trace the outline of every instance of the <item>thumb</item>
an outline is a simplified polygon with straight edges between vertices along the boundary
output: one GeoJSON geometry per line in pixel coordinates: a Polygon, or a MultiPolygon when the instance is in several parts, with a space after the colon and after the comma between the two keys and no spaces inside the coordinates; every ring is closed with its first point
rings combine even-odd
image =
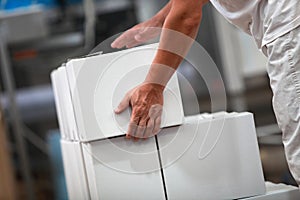
{"type": "Polygon", "coordinates": [[[118,114],[122,113],[125,109],[129,107],[129,104],[130,100],[129,95],[126,95],[115,110],[113,111],[117,114],[118,114]]]}

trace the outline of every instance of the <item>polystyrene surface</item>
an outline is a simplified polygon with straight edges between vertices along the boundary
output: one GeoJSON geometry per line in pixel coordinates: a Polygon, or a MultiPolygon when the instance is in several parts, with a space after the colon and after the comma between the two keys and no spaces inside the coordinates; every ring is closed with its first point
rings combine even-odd
{"type": "MultiPolygon", "coordinates": [[[[106,138],[121,135],[125,133],[130,117],[129,108],[120,115],[115,115],[113,111],[117,106],[127,92],[142,82],[145,78],[156,52],[157,44],[135,48],[118,52],[90,57],[82,59],[75,59],[67,63],[67,71],[74,107],[80,140],[84,141],[88,141],[106,138]]],[[[184,115],[176,72],[167,85],[164,94],[164,100],[163,117],[161,127],[173,126],[182,124],[184,115]]]]}
{"type": "Polygon", "coordinates": [[[129,199],[165,199],[161,174],[159,164],[159,159],[154,138],[151,138],[145,141],[133,142],[122,137],[121,137],[83,144],[83,149],[91,195],[92,199],[129,199]]]}
{"type": "Polygon", "coordinates": [[[254,125],[251,113],[233,114],[223,113],[209,116],[195,116],[187,118],[185,123],[181,126],[163,130],[158,136],[158,140],[166,185],[167,193],[169,199],[233,199],[263,194],[265,193],[265,188],[263,175],[254,125]]]}
{"type": "Polygon", "coordinates": [[[63,158],[65,176],[66,180],[68,195],[69,199],[90,199],[90,194],[87,182],[85,163],[84,163],[81,145],[79,142],[74,142],[63,140],[61,140],[61,146],[63,158]]]}

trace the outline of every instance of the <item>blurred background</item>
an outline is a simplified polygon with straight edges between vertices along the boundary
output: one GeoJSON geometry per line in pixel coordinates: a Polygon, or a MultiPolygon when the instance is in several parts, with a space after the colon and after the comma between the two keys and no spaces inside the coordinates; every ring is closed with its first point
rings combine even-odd
{"type": "MultiPolygon", "coordinates": [[[[35,0],[1,0],[0,11],[0,114],[0,199],[67,199],[66,189],[59,142],[60,136],[56,115],[53,92],[50,81],[50,72],[71,58],[87,55],[98,43],[151,17],[169,1],[165,0],[35,0]]],[[[213,59],[221,72],[226,88],[228,100],[227,111],[249,111],[254,113],[262,161],[266,180],[291,184],[295,184],[288,170],[281,141],[281,133],[277,126],[271,103],[272,94],[266,72],[266,60],[262,53],[258,51],[253,40],[230,24],[209,4],[204,7],[203,19],[197,40],[207,51],[213,59]]],[[[201,112],[210,112],[210,98],[203,79],[188,62],[184,61],[179,68],[179,72],[188,79],[196,92],[199,102],[201,112]]],[[[196,114],[188,98],[191,91],[182,89],[183,102],[186,115],[196,114]]],[[[114,51],[108,46],[100,51],[109,52],[114,51]]]]}

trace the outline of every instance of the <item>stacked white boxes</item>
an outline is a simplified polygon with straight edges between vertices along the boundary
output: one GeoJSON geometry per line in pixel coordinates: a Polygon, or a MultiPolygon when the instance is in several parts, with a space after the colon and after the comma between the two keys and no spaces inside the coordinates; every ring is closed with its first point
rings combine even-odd
{"type": "Polygon", "coordinates": [[[235,199],[261,195],[265,194],[265,186],[252,113],[230,113],[224,112],[212,114],[203,114],[190,117],[184,117],[180,93],[176,73],[170,80],[164,93],[164,107],[162,125],[162,130],[158,136],[136,142],[123,138],[130,115],[130,109],[119,115],[115,115],[113,111],[127,91],[142,82],[146,75],[157,48],[157,44],[112,53],[71,60],[66,65],[59,68],[51,74],[57,109],[59,123],[62,136],[61,141],[69,199],[216,199],[235,199]]]}
{"type": "MultiPolygon", "coordinates": [[[[132,141],[125,140],[123,136],[130,116],[130,110],[116,116],[113,111],[126,93],[128,89],[132,88],[142,82],[149,68],[157,48],[157,44],[125,51],[71,60],[65,65],[52,72],[51,77],[55,98],[60,128],[62,136],[61,142],[69,199],[117,199],[121,197],[127,199],[138,198],[142,199],[147,194],[156,199],[164,199],[165,195],[155,137],[146,141],[132,145],[132,141]],[[108,160],[102,161],[95,158],[101,156],[108,160]],[[126,153],[126,148],[133,152],[139,154],[126,153]],[[128,186],[133,183],[138,183],[133,187],[128,186]],[[118,165],[116,169],[109,165],[118,165]]],[[[179,125],[183,123],[183,111],[177,78],[175,74],[170,81],[164,94],[164,101],[168,102],[164,107],[162,122],[162,127],[179,125]]]]}

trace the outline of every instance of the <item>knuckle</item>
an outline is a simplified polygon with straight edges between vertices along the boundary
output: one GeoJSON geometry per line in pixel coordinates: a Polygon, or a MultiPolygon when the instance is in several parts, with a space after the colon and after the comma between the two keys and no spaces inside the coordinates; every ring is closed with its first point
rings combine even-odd
{"type": "Polygon", "coordinates": [[[132,117],[131,123],[136,124],[140,123],[139,122],[139,117],[134,117],[133,119],[132,117]]]}
{"type": "Polygon", "coordinates": [[[142,117],[140,121],[140,125],[146,126],[147,122],[149,118],[147,117],[142,117]]]}
{"type": "Polygon", "coordinates": [[[142,106],[136,106],[136,114],[140,116],[144,116],[146,113],[146,108],[142,106]]]}

